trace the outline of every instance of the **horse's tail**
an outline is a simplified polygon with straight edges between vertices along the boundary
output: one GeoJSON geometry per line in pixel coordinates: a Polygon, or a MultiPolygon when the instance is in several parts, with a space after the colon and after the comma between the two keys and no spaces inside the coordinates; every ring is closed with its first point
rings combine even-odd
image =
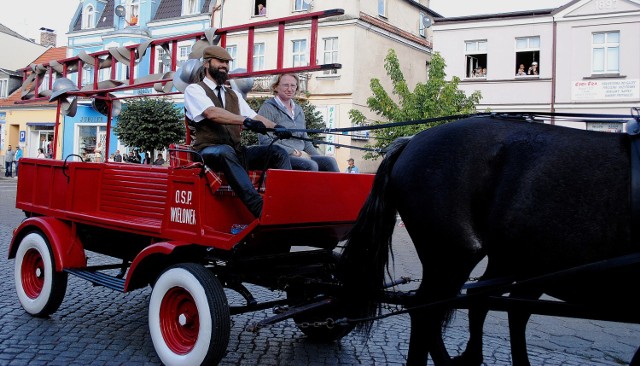
{"type": "MultiPolygon", "coordinates": [[[[380,298],[385,278],[385,268],[388,264],[393,231],[396,223],[396,205],[388,189],[392,170],[398,158],[409,141],[409,138],[400,138],[390,145],[386,155],[378,169],[369,195],[360,211],[356,222],[346,237],[346,242],[340,260],[338,271],[344,287],[345,301],[349,316],[366,318],[376,315],[379,311],[380,298]]],[[[366,333],[370,332],[372,321],[357,322],[357,328],[366,333]]]]}

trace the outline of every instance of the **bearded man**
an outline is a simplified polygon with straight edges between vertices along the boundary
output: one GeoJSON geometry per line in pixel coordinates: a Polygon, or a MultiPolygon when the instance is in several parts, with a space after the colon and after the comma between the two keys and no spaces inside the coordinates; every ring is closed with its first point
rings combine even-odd
{"type": "Polygon", "coordinates": [[[224,172],[230,186],[252,214],[258,219],[261,214],[264,199],[254,187],[246,170],[260,170],[268,168],[291,169],[288,153],[282,148],[276,145],[266,146],[242,146],[240,136],[243,125],[256,132],[266,133],[266,128],[276,128],[275,123],[255,113],[240,94],[226,85],[229,71],[229,61],[234,60],[224,48],[217,46],[208,46],[203,53],[205,77],[203,81],[187,86],[184,93],[184,101],[186,116],[194,132],[194,147],[202,155],[205,164],[213,170],[224,172]]]}

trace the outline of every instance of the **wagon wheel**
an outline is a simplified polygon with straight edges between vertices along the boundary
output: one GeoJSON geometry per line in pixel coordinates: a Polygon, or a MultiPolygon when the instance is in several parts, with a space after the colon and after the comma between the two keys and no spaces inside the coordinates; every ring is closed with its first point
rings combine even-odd
{"type": "Polygon", "coordinates": [[[148,321],[151,337],[158,356],[165,365],[187,365],[218,364],[225,354],[230,335],[230,316],[228,304],[222,285],[212,272],[198,264],[186,263],[170,267],[161,274],[153,288],[150,300],[148,321]]]}
{"type": "Polygon", "coordinates": [[[56,311],[62,303],[67,287],[68,276],[66,272],[56,272],[51,249],[47,239],[41,232],[31,232],[20,241],[16,255],[14,276],[17,295],[22,307],[30,314],[37,317],[46,317],[56,311]]]}
{"type": "MultiPolygon", "coordinates": [[[[307,311],[294,316],[293,319],[297,327],[312,341],[324,343],[329,343],[341,339],[352,331],[356,325],[352,324],[333,324],[327,323],[327,319],[337,320],[345,317],[344,313],[339,303],[333,303],[316,309],[307,311]]],[[[295,305],[311,301],[315,298],[320,298],[324,294],[312,294],[306,293],[302,287],[287,289],[287,297],[290,305],[295,305]]]]}

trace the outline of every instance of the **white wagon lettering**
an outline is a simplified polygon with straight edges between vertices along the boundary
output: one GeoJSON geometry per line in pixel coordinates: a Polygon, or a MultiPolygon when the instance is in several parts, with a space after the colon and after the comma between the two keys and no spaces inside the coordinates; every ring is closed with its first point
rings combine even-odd
{"type": "Polygon", "coordinates": [[[175,207],[171,207],[171,221],[174,222],[183,224],[196,225],[196,213],[194,209],[175,207]]]}

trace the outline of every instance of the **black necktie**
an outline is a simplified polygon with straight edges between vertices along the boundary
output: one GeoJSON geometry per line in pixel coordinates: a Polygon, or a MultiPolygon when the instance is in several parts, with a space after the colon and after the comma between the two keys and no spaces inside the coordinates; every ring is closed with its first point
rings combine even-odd
{"type": "Polygon", "coordinates": [[[222,106],[224,107],[223,98],[222,100],[221,91],[222,86],[217,85],[219,86],[216,87],[217,95],[217,96],[222,106]]]}

